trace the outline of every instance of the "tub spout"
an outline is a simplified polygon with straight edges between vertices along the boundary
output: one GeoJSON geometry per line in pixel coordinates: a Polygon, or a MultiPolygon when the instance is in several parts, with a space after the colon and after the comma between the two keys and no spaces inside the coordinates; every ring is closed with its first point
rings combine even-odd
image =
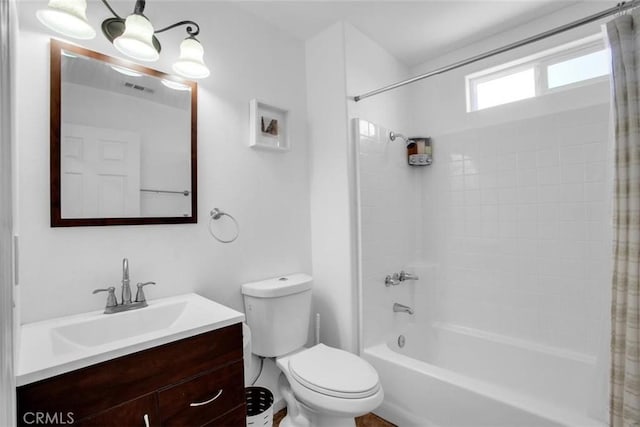
{"type": "Polygon", "coordinates": [[[397,303],[394,303],[393,306],[393,311],[396,312],[404,312],[410,314],[408,315],[412,315],[414,314],[414,310],[411,308],[405,305],[397,303]]]}

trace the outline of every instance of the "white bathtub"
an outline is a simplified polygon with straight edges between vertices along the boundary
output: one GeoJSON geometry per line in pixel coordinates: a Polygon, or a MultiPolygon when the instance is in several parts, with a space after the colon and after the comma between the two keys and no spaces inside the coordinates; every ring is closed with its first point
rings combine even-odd
{"type": "Polygon", "coordinates": [[[436,324],[427,331],[418,331],[415,325],[409,325],[403,333],[406,346],[399,348],[396,335],[390,342],[365,348],[362,356],[378,370],[385,393],[385,401],[376,413],[401,426],[480,427],[545,427],[560,426],[583,427],[604,427],[605,423],[587,416],[589,403],[593,398],[595,357],[539,345],[449,324],[436,324]]]}

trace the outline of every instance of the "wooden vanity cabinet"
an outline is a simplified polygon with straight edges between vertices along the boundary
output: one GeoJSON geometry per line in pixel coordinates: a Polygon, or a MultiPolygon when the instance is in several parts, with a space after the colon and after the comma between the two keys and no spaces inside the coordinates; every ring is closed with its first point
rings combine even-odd
{"type": "Polygon", "coordinates": [[[38,425],[105,426],[123,427],[128,426],[217,426],[244,427],[246,422],[241,323],[124,356],[17,388],[19,425],[32,425],[39,413],[49,417],[38,425]]]}

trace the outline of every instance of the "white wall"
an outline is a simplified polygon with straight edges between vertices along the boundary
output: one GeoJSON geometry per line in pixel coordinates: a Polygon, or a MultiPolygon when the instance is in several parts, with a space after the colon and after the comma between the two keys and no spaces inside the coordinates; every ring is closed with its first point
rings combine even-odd
{"type": "MultiPolygon", "coordinates": [[[[99,309],[105,304],[103,296],[90,294],[93,289],[107,285],[120,286],[122,257],[129,257],[132,282],[154,280],[159,284],[148,292],[149,299],[189,292],[196,292],[243,311],[240,287],[241,283],[298,271],[311,272],[309,201],[308,156],[305,121],[306,117],[304,45],[229,4],[196,2],[154,2],[147,5],[146,16],[159,24],[190,18],[198,21],[202,31],[199,37],[205,48],[205,59],[212,71],[211,77],[199,82],[198,145],[199,223],[190,225],[173,225],[49,228],[49,33],[35,21],[34,12],[45,3],[20,2],[19,8],[21,25],[18,58],[18,151],[20,259],[22,323],[68,314],[99,309]],[[289,110],[292,150],[283,154],[249,149],[249,101],[252,97],[289,110]],[[233,244],[221,245],[208,234],[208,212],[215,206],[233,214],[240,224],[240,238],[233,244]]],[[[167,72],[172,59],[177,57],[182,31],[174,30],[160,35],[163,44],[162,59],[152,67],[167,72]]],[[[97,38],[81,45],[114,56],[119,56],[111,45],[98,33],[97,38]]],[[[99,32],[99,23],[108,13],[99,2],[91,2],[88,11],[94,27],[99,32]]],[[[229,223],[214,223],[218,233],[228,232],[229,223]]]]}
{"type": "Polygon", "coordinates": [[[311,150],[311,197],[314,286],[314,303],[323,320],[321,334],[323,342],[353,351],[358,351],[359,304],[358,298],[359,292],[357,221],[358,213],[356,199],[358,195],[356,165],[357,149],[352,119],[359,117],[374,121],[379,120],[401,132],[408,127],[406,92],[401,91],[381,97],[377,101],[355,104],[351,97],[361,92],[407,76],[407,68],[391,55],[349,24],[337,23],[314,37],[307,42],[307,87],[311,150]]]}
{"type": "Polygon", "coordinates": [[[352,246],[352,233],[348,161],[347,163],[349,126],[347,122],[344,29],[342,23],[337,23],[306,42],[306,61],[309,135],[310,145],[310,179],[312,243],[314,282],[313,299],[314,311],[321,314],[321,340],[330,345],[354,351],[356,339],[355,273],[352,246]]]}

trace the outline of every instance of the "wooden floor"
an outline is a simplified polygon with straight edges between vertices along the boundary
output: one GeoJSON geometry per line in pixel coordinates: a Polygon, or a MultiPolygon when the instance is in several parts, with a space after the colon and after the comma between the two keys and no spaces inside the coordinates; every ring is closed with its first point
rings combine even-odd
{"type": "MultiPolygon", "coordinates": [[[[393,424],[383,419],[372,413],[370,413],[360,417],[356,418],[356,427],[398,427],[393,424]]],[[[275,414],[273,422],[274,427],[278,427],[281,421],[286,415],[286,408],[285,408],[275,414]]]]}

